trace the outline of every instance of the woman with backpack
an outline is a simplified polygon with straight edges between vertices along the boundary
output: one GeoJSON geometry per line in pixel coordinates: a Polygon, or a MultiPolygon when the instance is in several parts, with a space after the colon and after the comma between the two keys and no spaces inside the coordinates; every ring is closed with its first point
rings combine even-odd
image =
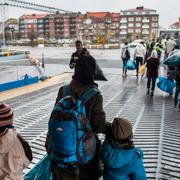
{"type": "Polygon", "coordinates": [[[68,86],[67,85],[60,88],[58,94],[56,101],[55,106],[50,118],[49,123],[48,133],[46,141],[46,148],[51,160],[52,164],[52,168],[53,174],[56,180],[98,180],[101,175],[99,160],[99,155],[100,143],[96,135],[97,133],[101,133],[105,131],[105,127],[106,123],[105,118],[105,113],[103,109],[103,99],[101,94],[98,89],[98,85],[94,82],[95,78],[96,70],[97,65],[95,59],[89,55],[85,55],[81,56],[77,62],[74,75],[72,76],[72,80],[68,86]],[[83,100],[85,103],[85,109],[86,113],[83,112],[79,115],[77,109],[83,109],[83,106],[79,106],[83,100]],[[75,120],[77,128],[71,120],[76,116],[72,113],[75,111],[77,112],[77,116],[80,120],[75,120]],[[69,130],[71,138],[69,139],[66,135],[66,129],[69,130]],[[54,131],[58,130],[57,137],[61,138],[56,138],[52,129],[56,129],[54,131]],[[70,108],[74,102],[77,107],[71,110],[70,108]],[[59,147],[63,150],[59,151],[53,147],[59,147]],[[68,113],[64,113],[63,108],[67,106],[66,111],[68,113]],[[73,137],[74,131],[77,135],[77,137],[73,137]],[[91,92],[92,88],[94,92],[92,96],[91,92]],[[95,142],[92,133],[95,135],[95,142]],[[61,122],[66,119],[69,121],[61,122]],[[81,145],[82,149],[78,149],[81,145]],[[76,145],[79,142],[80,145],[76,145]],[[76,148],[74,152],[74,147],[78,148],[76,148]],[[55,125],[59,124],[58,127],[55,125]],[[87,115],[85,119],[85,114],[87,115]],[[69,152],[66,151],[67,148],[69,152]],[[83,154],[80,152],[83,151],[83,154]]]}
{"type": "Polygon", "coordinates": [[[125,42],[123,47],[121,51],[121,58],[123,63],[123,67],[122,76],[126,77],[127,75],[127,71],[126,66],[127,62],[130,57],[130,50],[127,42],[125,42]]]}

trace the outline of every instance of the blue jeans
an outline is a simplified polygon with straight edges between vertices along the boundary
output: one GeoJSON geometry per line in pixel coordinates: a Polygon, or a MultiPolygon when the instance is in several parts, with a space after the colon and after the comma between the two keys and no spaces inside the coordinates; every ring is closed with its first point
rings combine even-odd
{"type": "Polygon", "coordinates": [[[126,66],[128,59],[126,58],[122,58],[123,64],[123,73],[127,74],[126,73],[127,71],[126,66]]]}
{"type": "Polygon", "coordinates": [[[175,102],[174,100],[175,104],[175,108],[178,104],[179,110],[180,108],[180,96],[179,98],[180,94],[180,87],[176,87],[175,94],[175,102]]]}

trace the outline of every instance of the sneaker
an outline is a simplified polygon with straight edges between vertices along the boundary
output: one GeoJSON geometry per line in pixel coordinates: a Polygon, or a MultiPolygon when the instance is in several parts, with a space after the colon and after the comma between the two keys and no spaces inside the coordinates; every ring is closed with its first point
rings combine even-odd
{"type": "Polygon", "coordinates": [[[147,93],[148,94],[150,94],[150,90],[148,88],[147,93]]]}

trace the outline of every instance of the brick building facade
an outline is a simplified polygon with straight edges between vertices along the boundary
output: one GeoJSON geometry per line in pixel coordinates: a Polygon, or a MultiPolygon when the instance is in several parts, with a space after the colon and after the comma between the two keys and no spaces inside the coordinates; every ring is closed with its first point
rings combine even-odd
{"type": "Polygon", "coordinates": [[[120,19],[120,15],[119,13],[101,12],[87,12],[86,14],[82,15],[82,14],[76,18],[76,22],[77,26],[76,33],[77,38],[82,40],[84,41],[88,41],[92,42],[93,41],[97,41],[98,38],[102,37],[108,42],[115,40],[119,41],[119,36],[120,28],[119,30],[120,19]]]}
{"type": "Polygon", "coordinates": [[[48,15],[42,14],[23,15],[19,20],[19,30],[23,38],[32,38],[43,37],[47,39],[78,39],[89,42],[97,41],[100,38],[104,38],[106,42],[116,42],[127,39],[131,40],[138,39],[145,39],[156,38],[158,33],[159,21],[159,14],[157,14],[156,10],[148,9],[142,7],[138,7],[135,9],[130,9],[121,11],[121,13],[99,12],[87,12],[86,14],[76,13],[66,13],[46,14],[48,15]]]}

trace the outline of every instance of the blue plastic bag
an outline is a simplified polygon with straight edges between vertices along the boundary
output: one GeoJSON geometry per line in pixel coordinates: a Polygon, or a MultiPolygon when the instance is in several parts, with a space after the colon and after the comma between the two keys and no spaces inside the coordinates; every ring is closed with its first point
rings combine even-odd
{"type": "Polygon", "coordinates": [[[126,64],[126,69],[129,70],[135,70],[136,68],[136,63],[131,59],[129,59],[126,64]]]}
{"type": "Polygon", "coordinates": [[[32,169],[24,176],[24,180],[53,180],[53,178],[51,170],[51,163],[48,155],[46,155],[43,159],[38,162],[33,168],[34,169],[32,169]]]}
{"type": "Polygon", "coordinates": [[[157,87],[163,91],[167,92],[168,93],[173,94],[173,89],[175,86],[176,85],[174,81],[169,79],[165,77],[159,77],[159,82],[157,83],[157,87]]]}

